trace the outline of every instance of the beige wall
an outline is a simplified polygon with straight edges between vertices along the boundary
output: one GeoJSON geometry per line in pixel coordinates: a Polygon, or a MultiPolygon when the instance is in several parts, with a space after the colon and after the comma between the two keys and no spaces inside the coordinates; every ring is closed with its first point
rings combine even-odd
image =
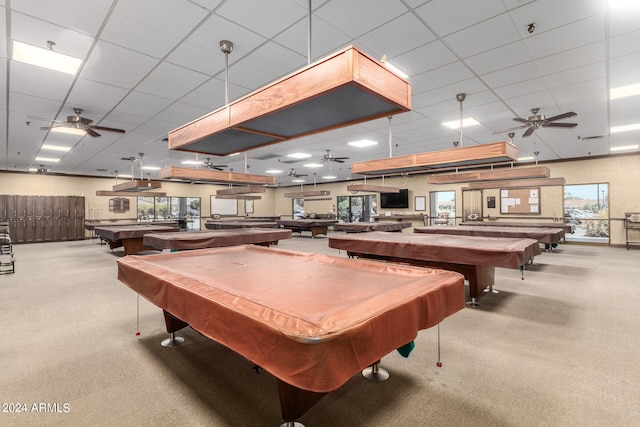
{"type": "MultiPolygon", "coordinates": [[[[552,177],[563,177],[569,185],[576,184],[609,183],[609,201],[611,222],[611,244],[624,244],[625,240],[623,222],[619,220],[627,212],[640,210],[640,155],[635,155],[541,164],[549,167],[552,177]]],[[[108,211],[108,197],[95,195],[96,190],[110,190],[115,183],[114,178],[82,178],[32,174],[0,173],[0,194],[47,195],[69,195],[84,196],[86,200],[86,217],[92,219],[135,218],[136,195],[131,196],[131,212],[115,214],[108,211]]],[[[398,213],[429,213],[429,191],[456,191],[456,216],[462,217],[462,189],[467,184],[427,185],[425,175],[410,176],[385,178],[384,184],[380,178],[366,180],[367,184],[393,186],[409,189],[410,209],[394,210],[398,213]],[[415,196],[425,196],[427,200],[427,212],[416,212],[414,205],[415,196]]],[[[223,185],[164,182],[161,190],[169,196],[182,197],[200,197],[203,219],[210,216],[210,196],[215,194],[216,190],[227,187],[223,185]]],[[[254,201],[254,216],[291,215],[291,198],[284,197],[284,193],[298,191],[300,187],[269,189],[261,195],[263,199],[254,201]]],[[[563,187],[541,187],[541,215],[531,216],[531,219],[563,217],[563,187]]],[[[336,196],[351,195],[346,189],[346,182],[317,184],[316,189],[330,190],[330,200],[305,200],[305,212],[328,213],[331,205],[336,205],[336,196]]],[[[499,188],[483,190],[483,215],[507,217],[499,212],[499,188]],[[496,209],[487,209],[486,196],[496,196],[496,209]]],[[[244,201],[238,201],[238,214],[244,217],[244,201]]],[[[303,186],[303,190],[315,189],[312,184],[303,186]]],[[[362,180],[353,180],[352,183],[362,183],[362,180]]]]}

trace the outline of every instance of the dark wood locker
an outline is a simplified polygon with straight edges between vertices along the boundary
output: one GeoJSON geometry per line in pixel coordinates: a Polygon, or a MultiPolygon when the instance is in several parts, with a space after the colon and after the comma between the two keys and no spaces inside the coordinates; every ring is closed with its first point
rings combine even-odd
{"type": "Polygon", "coordinates": [[[0,195],[0,220],[5,221],[7,221],[8,217],[7,210],[7,197],[9,196],[4,195],[0,195]]]}
{"type": "Polygon", "coordinates": [[[61,217],[60,220],[60,234],[61,240],[70,240],[69,235],[69,218],[67,217],[61,217]]]}

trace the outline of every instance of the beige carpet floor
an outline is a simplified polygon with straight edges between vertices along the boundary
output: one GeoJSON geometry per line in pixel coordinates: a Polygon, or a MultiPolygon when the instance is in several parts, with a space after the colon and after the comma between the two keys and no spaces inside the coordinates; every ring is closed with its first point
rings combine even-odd
{"type": "MultiPolygon", "coordinates": [[[[496,293],[482,297],[482,307],[464,309],[441,323],[443,367],[437,368],[436,327],[419,333],[414,352],[406,359],[392,352],[381,363],[392,374],[388,382],[371,383],[358,375],[319,402],[300,421],[308,426],[640,426],[640,251],[615,248],[562,244],[557,252],[540,254],[521,280],[518,270],[496,269],[496,293]]],[[[3,332],[0,345],[0,426],[278,426],[281,420],[275,379],[263,371],[256,375],[252,363],[189,329],[180,332],[187,342],[171,349],[159,346],[167,336],[161,311],[141,298],[140,303],[140,336],[136,336],[136,295],[116,279],[116,258],[123,254],[89,240],[16,246],[16,274],[0,276],[0,323],[3,332]]],[[[282,248],[346,256],[328,248],[326,238],[295,237],[279,243],[282,248]]]]}

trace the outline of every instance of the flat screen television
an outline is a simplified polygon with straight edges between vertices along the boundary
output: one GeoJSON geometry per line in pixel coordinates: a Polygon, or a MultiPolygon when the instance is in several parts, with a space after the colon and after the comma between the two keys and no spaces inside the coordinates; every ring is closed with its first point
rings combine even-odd
{"type": "Polygon", "coordinates": [[[409,208],[409,202],[408,189],[400,189],[400,193],[380,193],[380,208],[385,209],[409,208]]]}

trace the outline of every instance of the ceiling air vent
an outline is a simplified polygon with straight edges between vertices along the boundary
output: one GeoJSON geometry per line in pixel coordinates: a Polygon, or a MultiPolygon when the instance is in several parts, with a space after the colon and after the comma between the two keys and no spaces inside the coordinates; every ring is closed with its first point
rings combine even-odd
{"type": "Polygon", "coordinates": [[[578,139],[583,141],[590,140],[603,139],[604,137],[604,135],[596,135],[594,136],[582,137],[578,136],[578,139]]]}

